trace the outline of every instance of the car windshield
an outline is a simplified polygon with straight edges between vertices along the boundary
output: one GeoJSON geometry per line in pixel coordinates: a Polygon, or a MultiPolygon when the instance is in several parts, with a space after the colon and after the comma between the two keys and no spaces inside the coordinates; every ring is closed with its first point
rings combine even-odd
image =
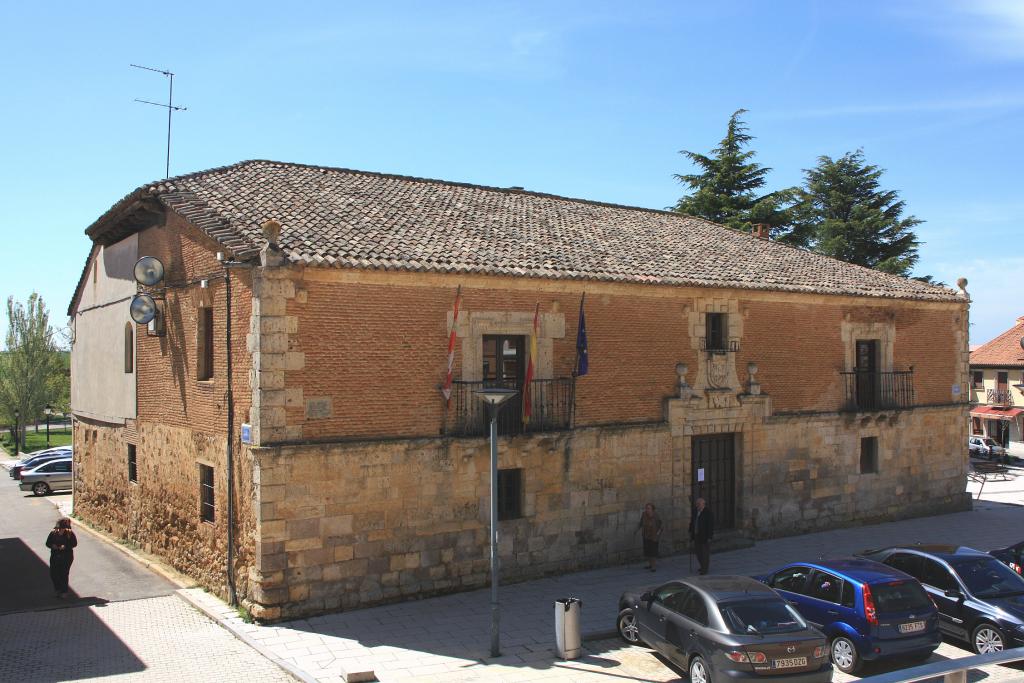
{"type": "Polygon", "coordinates": [[[933,605],[924,589],[915,581],[893,581],[884,583],[871,584],[870,587],[873,599],[877,609],[881,613],[932,609],[933,605]]]}
{"type": "Polygon", "coordinates": [[[969,592],[979,598],[1007,596],[1024,594],[1024,579],[995,558],[977,558],[954,562],[954,568],[966,586],[969,592]]]}
{"type": "Polygon", "coordinates": [[[799,614],[783,601],[777,600],[752,600],[720,604],[719,608],[726,624],[733,634],[766,634],[798,631],[807,628],[806,624],[799,614]]]}

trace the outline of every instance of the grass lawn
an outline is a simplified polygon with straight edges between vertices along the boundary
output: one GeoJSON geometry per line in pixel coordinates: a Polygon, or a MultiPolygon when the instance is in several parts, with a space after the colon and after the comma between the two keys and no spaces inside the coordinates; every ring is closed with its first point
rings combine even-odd
{"type": "MultiPolygon", "coordinates": [[[[45,430],[41,429],[38,433],[31,431],[27,432],[26,437],[26,446],[23,452],[31,452],[43,449],[47,447],[45,430]]],[[[65,428],[51,428],[50,433],[50,447],[65,445],[71,445],[72,437],[70,426],[65,428]]],[[[2,443],[4,447],[8,452],[13,454],[13,450],[11,447],[12,441],[9,435],[5,434],[2,443]]]]}

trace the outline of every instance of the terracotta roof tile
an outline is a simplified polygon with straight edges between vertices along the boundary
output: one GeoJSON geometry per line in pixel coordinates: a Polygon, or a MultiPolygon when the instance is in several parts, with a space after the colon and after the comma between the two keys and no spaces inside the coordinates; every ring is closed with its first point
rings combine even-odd
{"type": "Polygon", "coordinates": [[[629,207],[523,191],[368,172],[257,160],[174,178],[141,188],[137,193],[152,195],[238,253],[250,254],[263,245],[261,224],[271,218],[282,224],[280,243],[289,260],[327,267],[497,274],[531,277],[727,287],[930,300],[959,300],[956,291],[864,268],[734,231],[710,222],[665,211],[629,207]]]}
{"type": "Polygon", "coordinates": [[[1021,341],[1024,336],[1024,316],[1017,320],[1016,325],[978,348],[970,353],[970,364],[981,366],[1016,367],[1024,367],[1024,351],[1021,347],[1021,341]]]}

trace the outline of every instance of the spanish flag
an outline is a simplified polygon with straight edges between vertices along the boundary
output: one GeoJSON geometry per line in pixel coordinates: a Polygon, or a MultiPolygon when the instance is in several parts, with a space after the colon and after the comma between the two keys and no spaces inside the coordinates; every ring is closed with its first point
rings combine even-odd
{"type": "Polygon", "coordinates": [[[533,329],[530,339],[529,356],[528,361],[522,394],[523,396],[523,408],[522,412],[524,424],[528,424],[532,413],[532,382],[535,372],[535,366],[537,355],[537,339],[539,335],[539,302],[535,309],[535,313],[533,321],[533,329]]]}

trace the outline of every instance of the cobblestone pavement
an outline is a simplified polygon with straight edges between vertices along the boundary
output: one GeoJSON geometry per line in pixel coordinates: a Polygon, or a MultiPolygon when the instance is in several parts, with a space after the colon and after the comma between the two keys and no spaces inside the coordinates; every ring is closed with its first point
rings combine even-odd
{"type": "Polygon", "coordinates": [[[0,681],[24,683],[43,683],[101,678],[105,681],[146,681],[176,683],[206,681],[250,683],[295,680],[219,625],[175,595],[161,597],[110,603],[104,605],[19,613],[0,617],[0,681]]]}
{"type": "MultiPolygon", "coordinates": [[[[624,588],[642,586],[690,573],[687,555],[663,559],[657,575],[644,571],[639,563],[502,586],[502,658],[489,660],[489,593],[487,589],[294,621],[272,626],[247,625],[222,604],[219,618],[271,654],[321,681],[337,681],[343,673],[373,669],[380,681],[423,680],[471,680],[525,681],[555,678],[562,680],[678,680],[679,673],[664,666],[656,657],[640,648],[624,648],[606,636],[614,626],[618,597],[624,588]],[[582,625],[591,657],[577,662],[559,662],[553,652],[553,600],[570,595],[584,599],[582,625]]],[[[947,542],[988,549],[1020,540],[1024,533],[1024,513],[1019,506],[982,501],[976,501],[974,511],[760,541],[754,547],[712,555],[713,574],[758,574],[795,559],[842,555],[901,542],[947,542]]],[[[976,675],[989,680],[1024,680],[1024,669],[994,667],[976,675]]],[[[947,642],[933,659],[958,658],[971,654],[963,648],[947,642]]],[[[218,602],[203,593],[196,598],[218,602]]],[[[881,668],[866,673],[881,673],[889,669],[881,668]]],[[[837,675],[836,680],[854,680],[837,675]]]]}

